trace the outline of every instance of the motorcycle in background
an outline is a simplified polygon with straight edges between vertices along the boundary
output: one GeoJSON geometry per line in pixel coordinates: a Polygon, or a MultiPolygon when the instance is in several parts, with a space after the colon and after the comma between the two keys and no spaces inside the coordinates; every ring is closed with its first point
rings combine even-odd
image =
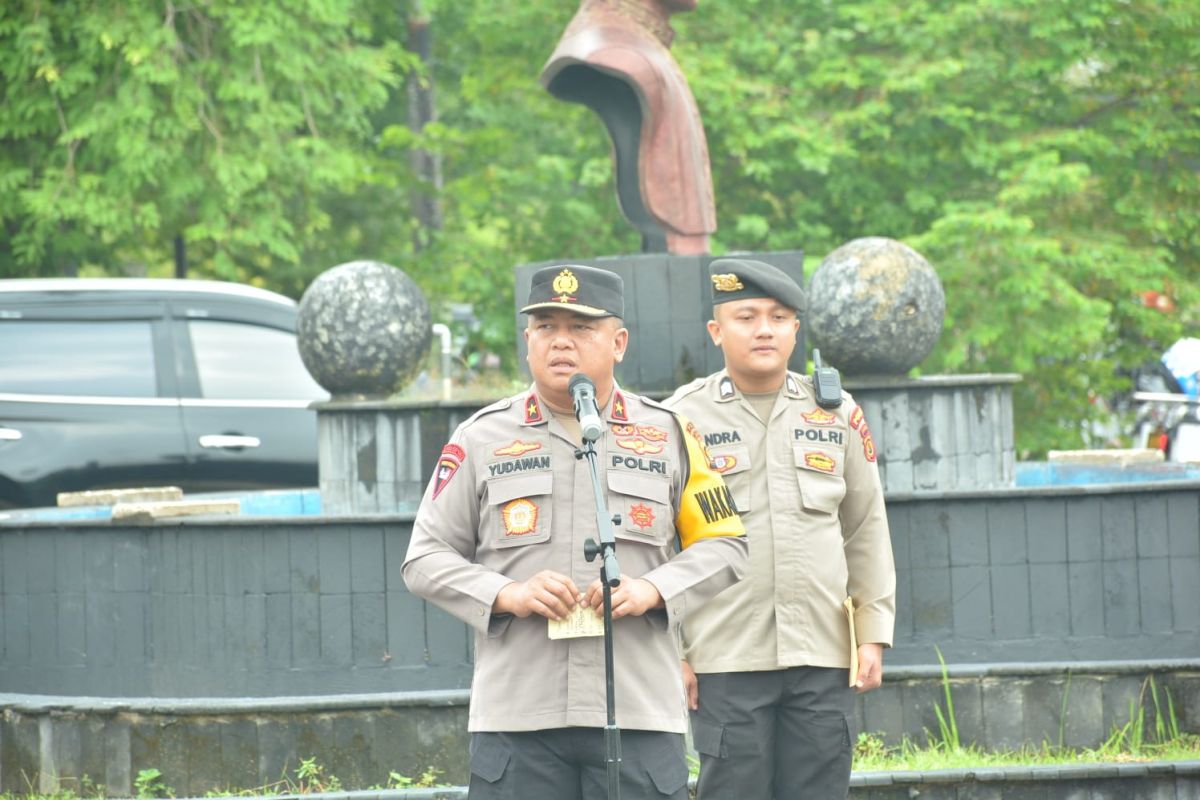
{"type": "Polygon", "coordinates": [[[1134,444],[1163,451],[1166,462],[1200,462],[1200,339],[1189,337],[1176,341],[1153,368],[1142,371],[1135,377],[1135,390],[1132,397],[1136,408],[1134,444]]]}

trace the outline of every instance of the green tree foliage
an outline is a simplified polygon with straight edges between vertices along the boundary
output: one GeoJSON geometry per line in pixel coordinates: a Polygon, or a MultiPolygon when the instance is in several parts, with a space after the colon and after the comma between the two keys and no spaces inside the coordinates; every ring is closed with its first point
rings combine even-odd
{"type": "MultiPolygon", "coordinates": [[[[0,219],[0,274],[53,274],[71,266],[119,273],[142,264],[154,274],[169,274],[173,238],[184,236],[194,273],[248,280],[296,295],[322,269],[355,258],[379,258],[410,272],[434,301],[471,301],[484,319],[483,343],[511,357],[513,264],[637,251],[640,239],[616,209],[607,135],[592,111],[552,99],[536,78],[577,4],[574,0],[477,1],[267,0],[253,4],[128,2],[107,11],[80,2],[25,2],[0,11],[0,219]],[[409,153],[418,146],[441,154],[443,227],[414,246],[409,153]],[[405,79],[426,81],[436,91],[438,120],[416,133],[406,125],[405,79]],[[423,65],[404,51],[407,19],[419,13],[432,21],[435,60],[423,65]]],[[[676,56],[688,75],[709,136],[719,220],[715,251],[805,249],[813,266],[844,241],[873,234],[900,238],[926,255],[941,275],[948,302],[946,332],[922,372],[1019,371],[1017,438],[1023,452],[1080,446],[1097,397],[1119,389],[1123,369],[1154,359],[1172,340],[1200,325],[1200,8],[1191,0],[983,0],[968,3],[758,0],[702,2],[695,13],[676,15],[676,56]],[[1144,307],[1139,295],[1152,289],[1172,296],[1180,311],[1168,314],[1144,307]]]]}
{"type": "Polygon", "coordinates": [[[0,274],[49,274],[91,266],[118,274],[133,267],[169,271],[177,235],[184,239],[188,258],[202,274],[285,287],[304,286],[296,274],[307,246],[330,232],[331,212],[324,205],[331,196],[354,192],[371,168],[372,113],[385,105],[407,59],[397,42],[375,41],[367,3],[326,0],[250,3],[220,1],[182,4],[141,1],[116,4],[32,1],[7,4],[0,14],[0,73],[3,77],[3,104],[0,108],[0,210],[5,238],[0,251],[0,274]]]}
{"type": "Polygon", "coordinates": [[[1120,371],[1153,359],[1188,326],[1199,325],[1200,236],[1200,7],[1184,0],[990,0],[969,3],[863,2],[708,4],[692,23],[685,41],[703,65],[693,71],[715,158],[724,245],[776,249],[799,245],[820,256],[850,238],[874,234],[903,239],[927,256],[943,278],[948,306],[945,333],[923,371],[1017,371],[1026,378],[1016,391],[1018,445],[1027,451],[1079,446],[1094,407],[1089,400],[1118,388],[1120,371]],[[1139,295],[1149,289],[1168,293],[1189,313],[1172,317],[1143,307],[1139,295]],[[725,33],[743,17],[772,21],[756,34],[729,42],[725,33]]]}

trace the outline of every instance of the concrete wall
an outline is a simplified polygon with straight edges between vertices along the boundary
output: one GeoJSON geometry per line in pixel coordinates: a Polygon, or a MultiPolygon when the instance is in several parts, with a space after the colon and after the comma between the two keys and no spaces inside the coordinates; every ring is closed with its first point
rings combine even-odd
{"type": "Polygon", "coordinates": [[[1200,483],[1180,481],[1090,488],[1068,487],[953,494],[889,495],[888,509],[898,576],[896,648],[889,656],[890,663],[917,664],[934,661],[933,646],[938,645],[949,662],[983,662],[1140,659],[1193,657],[1200,652],[1200,483]]]}
{"type": "MultiPolygon", "coordinates": [[[[198,519],[122,527],[104,523],[0,524],[0,689],[11,692],[58,695],[201,697],[300,695],[466,688],[471,674],[471,637],[465,625],[408,594],[399,575],[412,520],[404,516],[198,519]]],[[[1200,483],[1163,482],[1094,489],[993,490],[988,492],[891,495],[888,504],[898,576],[898,621],[891,665],[937,664],[935,644],[951,664],[1187,658],[1200,655],[1200,483]]]]}
{"type": "MultiPolygon", "coordinates": [[[[178,796],[201,796],[212,791],[259,788],[294,775],[302,759],[312,759],[351,790],[386,784],[390,771],[414,777],[436,764],[448,784],[463,785],[468,779],[466,716],[467,690],[289,698],[179,700],[74,698],[0,694],[0,792],[83,790],[82,777],[104,784],[111,795],[130,796],[138,771],[158,768],[178,796]]],[[[961,741],[988,749],[1039,746],[1097,747],[1113,729],[1129,723],[1131,705],[1144,713],[1148,741],[1152,741],[1156,717],[1151,684],[1163,709],[1169,693],[1181,731],[1200,732],[1200,661],[1171,664],[1018,665],[953,669],[949,683],[961,741]]],[[[882,688],[857,699],[856,729],[879,734],[893,746],[904,737],[923,744],[926,731],[938,731],[936,707],[948,716],[943,683],[938,670],[892,667],[882,688]]],[[[898,781],[887,775],[863,778],[862,786],[892,786],[926,782],[917,774],[898,781]]],[[[954,780],[970,782],[962,773],[954,780]]]]}
{"type": "MultiPolygon", "coordinates": [[[[928,490],[942,491],[1013,487],[1015,480],[1015,451],[1012,421],[1012,387],[1017,375],[962,375],[848,381],[846,385],[864,410],[876,444],[880,474],[886,492],[895,493],[928,490]]],[[[415,509],[442,448],[456,427],[486,403],[461,401],[430,403],[372,401],[331,401],[317,404],[320,488],[325,512],[339,515],[387,513],[415,509]]],[[[708,363],[703,374],[721,368],[720,354],[714,350],[715,363],[708,363]]]]}

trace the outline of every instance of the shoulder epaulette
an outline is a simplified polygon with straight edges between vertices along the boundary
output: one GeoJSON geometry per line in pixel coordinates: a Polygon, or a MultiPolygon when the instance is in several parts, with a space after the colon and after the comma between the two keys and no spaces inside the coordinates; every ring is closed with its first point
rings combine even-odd
{"type": "Polygon", "coordinates": [[[472,423],[482,416],[507,409],[512,405],[513,397],[507,397],[496,401],[476,411],[471,416],[461,423],[459,427],[464,427],[472,423]]]}
{"type": "Polygon", "coordinates": [[[694,380],[677,388],[667,400],[680,399],[697,391],[704,387],[708,379],[707,377],[701,377],[694,380]]]}
{"type": "Polygon", "coordinates": [[[665,405],[666,399],[662,400],[657,400],[641,395],[633,395],[644,404],[651,407],[671,413],[675,413],[671,408],[665,405]]]}

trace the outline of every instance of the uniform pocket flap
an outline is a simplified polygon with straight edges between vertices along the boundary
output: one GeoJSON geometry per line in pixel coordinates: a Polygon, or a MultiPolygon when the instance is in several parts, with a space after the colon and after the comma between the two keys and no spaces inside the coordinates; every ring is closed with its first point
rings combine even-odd
{"type": "Polygon", "coordinates": [[[748,446],[722,448],[718,451],[714,449],[709,450],[712,461],[712,469],[722,475],[736,474],[750,469],[751,465],[748,446]]]}
{"type": "Polygon", "coordinates": [[[830,453],[825,450],[802,445],[794,445],[794,451],[797,477],[804,509],[826,513],[835,513],[845,495],[843,452],[830,453]]]}
{"type": "Polygon", "coordinates": [[[705,720],[693,715],[692,720],[692,731],[694,748],[701,754],[721,758],[727,757],[723,742],[724,726],[705,720]]]}
{"type": "Polygon", "coordinates": [[[688,778],[688,770],[685,758],[673,755],[669,758],[658,759],[647,765],[647,771],[658,792],[663,796],[672,797],[686,785],[688,778]]]}
{"type": "Polygon", "coordinates": [[[486,737],[478,740],[478,745],[470,755],[470,771],[475,775],[489,783],[494,783],[502,777],[511,758],[511,753],[503,744],[492,737],[486,737]]]}
{"type": "Polygon", "coordinates": [[[844,453],[840,450],[832,452],[826,449],[800,444],[794,444],[793,449],[795,465],[799,468],[830,475],[842,477],[844,469],[844,453]]]}
{"type": "Polygon", "coordinates": [[[553,480],[552,474],[548,472],[544,474],[524,475],[489,480],[487,488],[488,496],[488,503],[493,506],[519,498],[550,494],[552,490],[553,480]]]}
{"type": "Polygon", "coordinates": [[[609,470],[607,475],[609,488],[614,492],[626,495],[650,500],[658,503],[667,504],[670,498],[670,482],[662,479],[657,479],[618,470],[609,470]]]}

